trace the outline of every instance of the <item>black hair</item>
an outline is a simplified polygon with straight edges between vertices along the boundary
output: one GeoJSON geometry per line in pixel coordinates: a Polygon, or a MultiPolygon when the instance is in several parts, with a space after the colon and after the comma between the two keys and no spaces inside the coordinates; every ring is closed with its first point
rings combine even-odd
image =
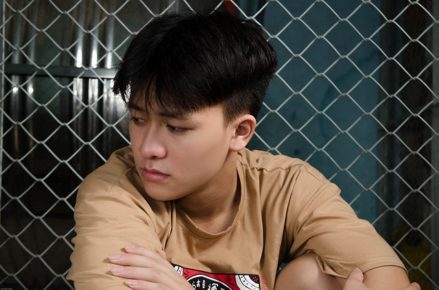
{"type": "Polygon", "coordinates": [[[115,78],[113,90],[116,94],[120,93],[125,103],[136,102],[144,98],[145,110],[150,109],[153,103],[161,109],[183,113],[192,112],[211,105],[224,104],[225,119],[229,121],[243,112],[256,116],[261,106],[268,84],[274,73],[277,64],[276,53],[265,39],[259,26],[249,21],[240,19],[228,14],[215,13],[208,15],[167,15],[156,18],[138,33],[128,47],[115,78]]]}

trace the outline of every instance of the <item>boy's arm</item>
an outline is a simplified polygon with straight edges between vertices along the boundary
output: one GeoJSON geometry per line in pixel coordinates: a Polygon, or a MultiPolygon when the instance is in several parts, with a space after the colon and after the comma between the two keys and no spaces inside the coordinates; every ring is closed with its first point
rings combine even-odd
{"type": "Polygon", "coordinates": [[[409,284],[407,277],[404,270],[398,267],[382,267],[367,271],[364,275],[358,268],[351,272],[347,279],[342,279],[323,273],[318,265],[316,257],[312,254],[307,254],[298,257],[284,267],[276,279],[275,290],[289,290],[293,289],[312,290],[316,289],[323,290],[379,290],[383,289],[390,290],[420,290],[420,286],[415,283],[409,284]]]}
{"type": "Polygon", "coordinates": [[[299,256],[311,252],[316,254],[320,268],[324,273],[338,277],[347,277],[354,268],[358,267],[364,272],[371,271],[367,280],[373,282],[378,279],[375,273],[381,273],[382,270],[372,270],[384,267],[392,266],[398,273],[405,272],[404,265],[391,247],[376,231],[370,223],[365,220],[359,219],[351,207],[341,198],[339,188],[326,180],[311,169],[305,167],[296,178],[288,210],[286,236],[291,238],[287,242],[288,252],[284,261],[290,261],[299,256]]]}
{"type": "MultiPolygon", "coordinates": [[[[320,271],[334,277],[347,277],[355,267],[359,267],[365,274],[364,285],[371,289],[403,289],[410,284],[403,264],[394,251],[376,231],[369,222],[359,219],[349,205],[341,198],[339,188],[328,182],[311,168],[304,168],[296,178],[289,206],[287,219],[289,223],[286,229],[286,236],[291,237],[291,242],[287,245],[289,252],[285,260],[292,261],[299,256],[309,252],[316,253],[320,271]]],[[[338,285],[343,286],[346,280],[337,278],[342,283],[338,285]]]]}
{"type": "Polygon", "coordinates": [[[394,267],[381,267],[367,272],[364,274],[357,268],[352,271],[347,280],[341,281],[344,285],[344,290],[358,290],[381,289],[389,289],[418,290],[422,290],[418,283],[411,283],[408,287],[402,288],[400,284],[408,284],[408,280],[404,270],[394,267]],[[397,279],[400,278],[402,282],[397,281],[397,279]]]}
{"type": "Polygon", "coordinates": [[[109,259],[113,266],[110,268],[113,275],[124,279],[124,283],[130,287],[136,289],[155,289],[172,290],[176,289],[183,290],[192,290],[194,289],[184,277],[178,273],[170,263],[162,256],[157,253],[135,245],[130,245],[125,247],[125,251],[112,255],[109,259]]]}
{"type": "MultiPolygon", "coordinates": [[[[366,287],[370,289],[379,290],[397,290],[404,289],[409,286],[410,282],[404,269],[394,266],[385,266],[381,267],[375,268],[364,273],[364,278],[363,282],[366,287]]],[[[337,278],[343,287],[346,283],[346,279],[337,278]]],[[[345,289],[348,290],[349,288],[345,289]]]]}
{"type": "Polygon", "coordinates": [[[124,284],[122,279],[111,274],[110,270],[111,264],[108,257],[113,254],[118,252],[129,243],[141,245],[148,249],[160,251],[162,247],[151,220],[148,210],[148,205],[135,189],[127,189],[106,181],[101,176],[89,178],[82,184],[77,196],[77,200],[75,208],[75,227],[76,235],[73,240],[75,247],[71,257],[72,266],[67,278],[74,281],[75,289],[130,289],[124,284]]]}

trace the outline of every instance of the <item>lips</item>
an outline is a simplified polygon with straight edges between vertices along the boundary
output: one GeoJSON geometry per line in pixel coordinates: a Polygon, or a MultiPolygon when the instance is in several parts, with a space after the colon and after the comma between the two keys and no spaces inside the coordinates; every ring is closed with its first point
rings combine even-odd
{"type": "Polygon", "coordinates": [[[170,175],[164,173],[154,169],[141,168],[141,174],[144,180],[149,181],[162,181],[168,178],[170,175]]]}

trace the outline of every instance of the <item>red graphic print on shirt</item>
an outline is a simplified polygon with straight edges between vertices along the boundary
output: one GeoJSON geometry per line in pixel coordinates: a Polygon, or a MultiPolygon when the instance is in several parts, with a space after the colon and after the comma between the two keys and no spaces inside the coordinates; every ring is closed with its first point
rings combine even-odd
{"type": "Polygon", "coordinates": [[[185,268],[177,265],[173,266],[177,271],[181,275],[197,290],[261,290],[260,284],[260,280],[258,275],[246,274],[226,274],[210,273],[192,269],[185,268]]]}

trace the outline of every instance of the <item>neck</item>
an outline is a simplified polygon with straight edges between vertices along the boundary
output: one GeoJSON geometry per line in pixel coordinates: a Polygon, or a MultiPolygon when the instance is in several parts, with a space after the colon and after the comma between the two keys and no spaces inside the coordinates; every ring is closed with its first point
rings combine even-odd
{"type": "Polygon", "coordinates": [[[232,223],[238,208],[240,196],[240,191],[238,185],[238,177],[236,167],[236,153],[230,153],[226,160],[222,169],[202,190],[195,192],[175,202],[182,209],[190,219],[200,227],[210,232],[215,232],[220,231],[226,228],[232,223]]]}

